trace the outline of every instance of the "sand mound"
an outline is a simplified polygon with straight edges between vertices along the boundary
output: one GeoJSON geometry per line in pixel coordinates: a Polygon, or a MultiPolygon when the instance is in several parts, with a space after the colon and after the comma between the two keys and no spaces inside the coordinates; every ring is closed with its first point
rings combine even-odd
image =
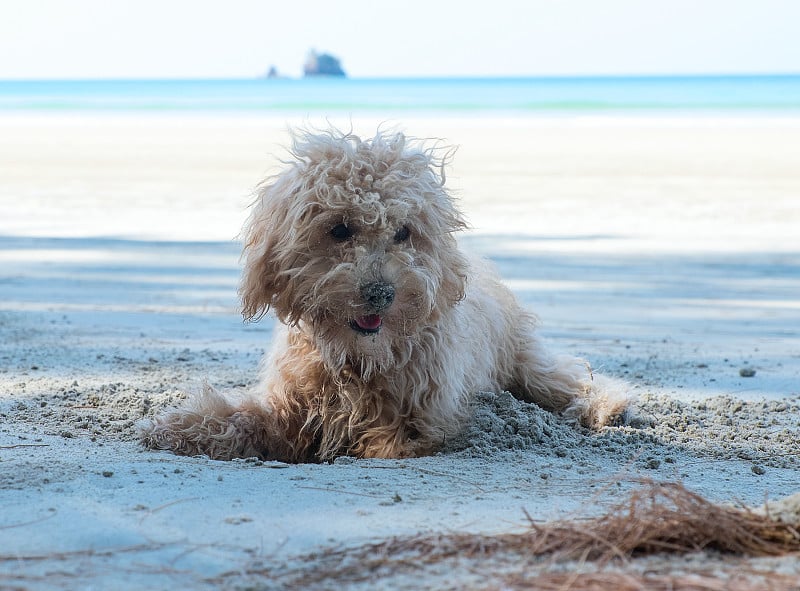
{"type": "MultiPolygon", "coordinates": [[[[534,405],[517,400],[508,392],[477,394],[473,402],[472,417],[458,436],[447,442],[440,453],[462,458],[487,458],[498,454],[534,451],[541,456],[575,462],[587,462],[599,452],[618,456],[622,461],[646,468],[657,468],[686,458],[748,461],[756,475],[769,468],[795,469],[800,467],[800,457],[795,451],[800,426],[795,418],[800,414],[800,398],[779,400],[746,401],[730,396],[721,396],[694,402],[684,402],[661,395],[641,394],[638,411],[647,419],[644,427],[611,427],[596,433],[570,425],[561,418],[534,405]]],[[[9,422],[28,425],[32,433],[129,441],[136,440],[136,423],[193,394],[164,386],[177,381],[168,369],[154,365],[138,384],[87,379],[81,383],[46,377],[29,378],[18,385],[28,395],[23,399],[4,398],[0,407],[0,432],[9,432],[9,422]]],[[[240,375],[226,382],[241,382],[240,375]]]]}

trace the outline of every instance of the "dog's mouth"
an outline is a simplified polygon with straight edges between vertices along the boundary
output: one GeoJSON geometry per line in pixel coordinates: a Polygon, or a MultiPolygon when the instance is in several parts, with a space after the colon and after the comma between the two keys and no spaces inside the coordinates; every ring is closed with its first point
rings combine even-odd
{"type": "Polygon", "coordinates": [[[380,331],[382,324],[382,316],[375,314],[356,317],[350,324],[352,329],[362,334],[374,334],[380,331]]]}

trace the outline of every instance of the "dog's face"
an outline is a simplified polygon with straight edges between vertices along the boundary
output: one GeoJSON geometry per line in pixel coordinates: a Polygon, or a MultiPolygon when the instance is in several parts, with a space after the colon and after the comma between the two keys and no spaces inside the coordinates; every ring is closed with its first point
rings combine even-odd
{"type": "Polygon", "coordinates": [[[431,152],[409,146],[403,135],[378,135],[369,141],[331,131],[320,135],[307,134],[295,139],[293,152],[295,159],[284,172],[263,185],[245,229],[244,270],[241,290],[244,317],[254,319],[272,307],[280,320],[310,333],[328,366],[340,370],[348,364],[366,375],[406,362],[415,338],[464,296],[466,264],[453,235],[465,225],[444,187],[431,152]]]}

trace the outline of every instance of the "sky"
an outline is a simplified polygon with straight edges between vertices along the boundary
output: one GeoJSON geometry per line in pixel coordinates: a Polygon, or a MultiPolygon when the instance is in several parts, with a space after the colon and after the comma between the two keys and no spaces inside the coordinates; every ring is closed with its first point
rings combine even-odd
{"type": "Polygon", "coordinates": [[[396,3],[379,0],[285,0],[280,2],[251,0],[0,0],[0,79],[93,78],[250,78],[263,75],[273,65],[286,76],[299,76],[309,49],[335,54],[351,77],[596,75],[659,74],[800,73],[800,0],[462,0],[458,1],[406,0],[396,3]]]}

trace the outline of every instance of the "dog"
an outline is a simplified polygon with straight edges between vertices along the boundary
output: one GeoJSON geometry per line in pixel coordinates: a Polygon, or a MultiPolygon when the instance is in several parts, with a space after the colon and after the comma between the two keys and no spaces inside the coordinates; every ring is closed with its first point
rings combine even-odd
{"type": "Polygon", "coordinates": [[[486,261],[470,258],[459,247],[455,235],[467,226],[444,182],[449,156],[399,133],[378,132],[372,139],[332,130],[322,132],[295,131],[286,170],[262,183],[243,231],[243,274],[239,291],[245,320],[257,320],[271,309],[281,322],[270,352],[262,358],[259,381],[250,396],[235,401],[209,388],[182,407],[157,416],[143,427],[140,435],[146,447],[220,459],[251,457],[297,463],[329,461],[342,454],[363,458],[404,458],[432,454],[469,418],[471,397],[477,392],[501,390],[595,430],[623,418],[632,400],[623,385],[593,373],[584,360],[547,353],[536,333],[537,317],[523,309],[486,261]]]}

